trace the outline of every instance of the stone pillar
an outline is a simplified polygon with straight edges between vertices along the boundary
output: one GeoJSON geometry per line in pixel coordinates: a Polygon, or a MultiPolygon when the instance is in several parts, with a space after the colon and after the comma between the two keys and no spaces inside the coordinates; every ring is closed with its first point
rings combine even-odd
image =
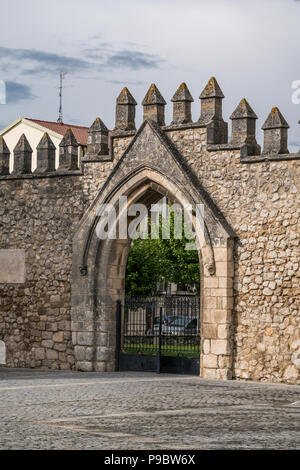
{"type": "Polygon", "coordinates": [[[31,173],[32,157],[32,149],[25,135],[26,134],[22,134],[14,150],[14,161],[13,170],[12,174],[16,175],[29,174],[31,173]]]}
{"type": "Polygon", "coordinates": [[[136,130],[135,123],[135,108],[137,104],[127,87],[124,87],[121,92],[116,101],[116,105],[115,126],[114,131],[121,131],[136,130]]]}
{"type": "Polygon", "coordinates": [[[201,327],[201,342],[200,373],[201,377],[209,379],[219,379],[224,380],[232,378],[232,362],[233,358],[232,343],[232,320],[233,298],[233,279],[234,275],[233,254],[233,241],[228,239],[227,246],[220,246],[214,247],[215,269],[214,275],[204,275],[203,282],[204,300],[201,327]]]}
{"type": "Polygon", "coordinates": [[[235,145],[242,147],[243,146],[246,151],[247,155],[260,155],[260,147],[257,143],[255,133],[255,123],[257,116],[245,98],[243,98],[239,104],[230,117],[232,121],[232,132],[231,137],[230,144],[235,145]]]}
{"type": "Polygon", "coordinates": [[[108,155],[108,130],[102,120],[98,116],[92,125],[89,129],[88,134],[88,138],[87,151],[85,156],[88,157],[102,155],[108,155]]]}
{"type": "Polygon", "coordinates": [[[42,138],[37,147],[37,167],[34,173],[43,173],[48,172],[55,171],[55,154],[56,148],[54,144],[49,136],[47,132],[45,132],[42,138]]]}
{"type": "Polygon", "coordinates": [[[0,138],[0,176],[8,175],[9,173],[9,164],[10,152],[7,146],[3,137],[1,135],[0,138]]]}
{"type": "Polygon", "coordinates": [[[66,132],[62,140],[59,145],[59,166],[58,171],[67,171],[78,170],[78,144],[76,139],[70,127],[66,132]]]}
{"type": "Polygon", "coordinates": [[[171,100],[173,103],[173,120],[171,125],[178,125],[192,122],[191,111],[191,102],[194,101],[190,93],[186,84],[182,83],[177,90],[171,100]]]}
{"type": "Polygon", "coordinates": [[[207,144],[223,144],[228,142],[228,126],[226,122],[224,122],[222,115],[222,100],[224,95],[215,77],[211,77],[206,86],[200,95],[201,105],[201,115],[197,123],[207,126],[207,144]]]}
{"type": "Polygon", "coordinates": [[[143,120],[150,119],[156,122],[157,124],[162,126],[165,125],[165,120],[164,109],[166,102],[160,93],[155,84],[151,84],[151,85],[142,102],[143,108],[143,120]]]}
{"type": "Polygon", "coordinates": [[[287,143],[287,131],[289,127],[288,123],[286,121],[277,107],[273,107],[270,113],[262,127],[264,134],[264,143],[263,154],[285,154],[289,153],[287,143]]]}

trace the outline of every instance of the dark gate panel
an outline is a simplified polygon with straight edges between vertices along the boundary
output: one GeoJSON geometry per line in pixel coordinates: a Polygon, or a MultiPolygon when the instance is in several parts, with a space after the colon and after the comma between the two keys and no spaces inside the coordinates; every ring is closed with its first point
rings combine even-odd
{"type": "Polygon", "coordinates": [[[117,361],[119,370],[168,372],[173,373],[192,374],[199,375],[200,367],[200,300],[198,296],[192,295],[188,296],[168,296],[152,298],[126,298],[122,315],[120,302],[118,308],[119,328],[117,361]]]}

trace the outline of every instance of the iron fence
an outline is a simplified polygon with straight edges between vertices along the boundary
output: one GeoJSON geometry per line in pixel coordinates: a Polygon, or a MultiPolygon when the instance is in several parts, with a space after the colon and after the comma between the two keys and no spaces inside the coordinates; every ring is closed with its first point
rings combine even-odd
{"type": "Polygon", "coordinates": [[[124,306],[122,334],[121,341],[121,353],[134,354],[168,356],[190,356],[199,357],[200,353],[200,300],[198,296],[179,296],[172,295],[168,296],[147,298],[126,298],[124,306]]]}

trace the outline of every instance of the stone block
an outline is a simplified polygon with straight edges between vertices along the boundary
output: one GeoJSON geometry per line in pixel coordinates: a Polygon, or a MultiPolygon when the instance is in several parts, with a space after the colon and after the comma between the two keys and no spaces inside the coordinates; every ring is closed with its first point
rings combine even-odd
{"type": "Polygon", "coordinates": [[[220,324],[222,325],[218,325],[217,335],[218,339],[228,339],[230,336],[231,331],[230,329],[230,325],[228,324],[220,324]]]}
{"type": "Polygon", "coordinates": [[[63,332],[61,331],[54,333],[53,336],[53,341],[56,342],[63,342],[64,340],[63,332]]]}
{"type": "Polygon", "coordinates": [[[93,364],[92,362],[84,361],[77,361],[76,364],[76,370],[82,371],[89,372],[93,371],[93,364]]]}
{"type": "Polygon", "coordinates": [[[231,380],[232,378],[232,371],[229,369],[217,369],[217,379],[222,380],[231,380]]]}
{"type": "Polygon", "coordinates": [[[217,356],[213,354],[206,354],[204,355],[203,356],[203,367],[206,368],[217,368],[218,366],[218,356],[217,356]]]}
{"type": "Polygon", "coordinates": [[[203,368],[201,372],[200,373],[201,377],[206,379],[210,379],[214,380],[217,379],[217,369],[207,368],[203,368]]]}
{"type": "Polygon", "coordinates": [[[0,249],[0,283],[17,284],[21,284],[25,283],[25,250],[21,249],[0,249]]]}
{"type": "Polygon", "coordinates": [[[230,348],[229,341],[224,339],[218,339],[216,340],[211,340],[211,351],[213,354],[222,355],[229,355],[231,351],[230,352],[230,348]]]}
{"type": "Polygon", "coordinates": [[[49,360],[57,360],[58,358],[58,352],[54,350],[50,350],[50,349],[46,351],[46,358],[49,360]]]}
{"type": "Polygon", "coordinates": [[[45,350],[42,348],[36,348],[35,351],[34,356],[35,354],[35,359],[40,360],[46,359],[45,358],[45,350]]]}
{"type": "Polygon", "coordinates": [[[202,343],[203,353],[205,354],[209,354],[210,352],[210,340],[206,339],[204,339],[202,343]]]}
{"type": "Polygon", "coordinates": [[[232,365],[232,357],[230,356],[220,356],[219,354],[218,359],[218,367],[221,369],[231,369],[232,365]]]}
{"type": "Polygon", "coordinates": [[[216,276],[221,277],[233,277],[234,275],[234,266],[232,262],[216,262],[216,276]]]}
{"type": "Polygon", "coordinates": [[[204,288],[215,288],[219,287],[219,278],[217,277],[204,277],[204,288]]]}
{"type": "Polygon", "coordinates": [[[201,335],[202,339],[217,339],[218,335],[217,334],[217,325],[213,324],[203,324],[202,327],[202,333],[201,335]]]}
{"type": "Polygon", "coordinates": [[[231,260],[232,258],[232,252],[231,248],[221,247],[214,247],[214,253],[215,261],[218,262],[226,262],[231,260]]]}
{"type": "Polygon", "coordinates": [[[202,319],[203,323],[220,324],[229,323],[231,322],[232,312],[230,309],[203,309],[203,317],[202,319]]]}
{"type": "Polygon", "coordinates": [[[94,333],[86,332],[79,332],[77,335],[77,344],[80,345],[87,345],[85,346],[93,345],[94,339],[94,333]]]}
{"type": "Polygon", "coordinates": [[[113,349],[102,347],[97,347],[97,361],[104,362],[106,362],[114,360],[115,356],[115,352],[113,349]]]}
{"type": "Polygon", "coordinates": [[[204,308],[211,309],[217,308],[217,302],[215,297],[210,297],[206,296],[208,297],[204,297],[204,308]]]}

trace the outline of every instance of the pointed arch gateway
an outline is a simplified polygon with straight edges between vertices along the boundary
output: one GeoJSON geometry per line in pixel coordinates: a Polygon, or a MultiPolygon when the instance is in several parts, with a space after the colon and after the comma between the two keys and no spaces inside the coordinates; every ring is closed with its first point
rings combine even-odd
{"type": "Polygon", "coordinates": [[[97,235],[97,225],[99,221],[99,210],[102,204],[111,204],[116,210],[118,221],[122,214],[119,205],[120,196],[127,196],[127,208],[134,203],[142,203],[148,206],[159,201],[163,195],[182,206],[202,204],[204,208],[204,224],[195,226],[194,216],[192,222],[195,228],[199,249],[198,253],[201,272],[201,341],[200,376],[215,379],[230,379],[232,367],[232,331],[231,324],[233,301],[233,245],[235,236],[232,230],[199,181],[186,164],[183,158],[157,124],[145,120],[82,220],[73,239],[72,294],[71,324],[76,366],[77,370],[116,371],[116,302],[124,299],[126,266],[130,243],[129,238],[120,238],[100,240],[97,235]]]}

